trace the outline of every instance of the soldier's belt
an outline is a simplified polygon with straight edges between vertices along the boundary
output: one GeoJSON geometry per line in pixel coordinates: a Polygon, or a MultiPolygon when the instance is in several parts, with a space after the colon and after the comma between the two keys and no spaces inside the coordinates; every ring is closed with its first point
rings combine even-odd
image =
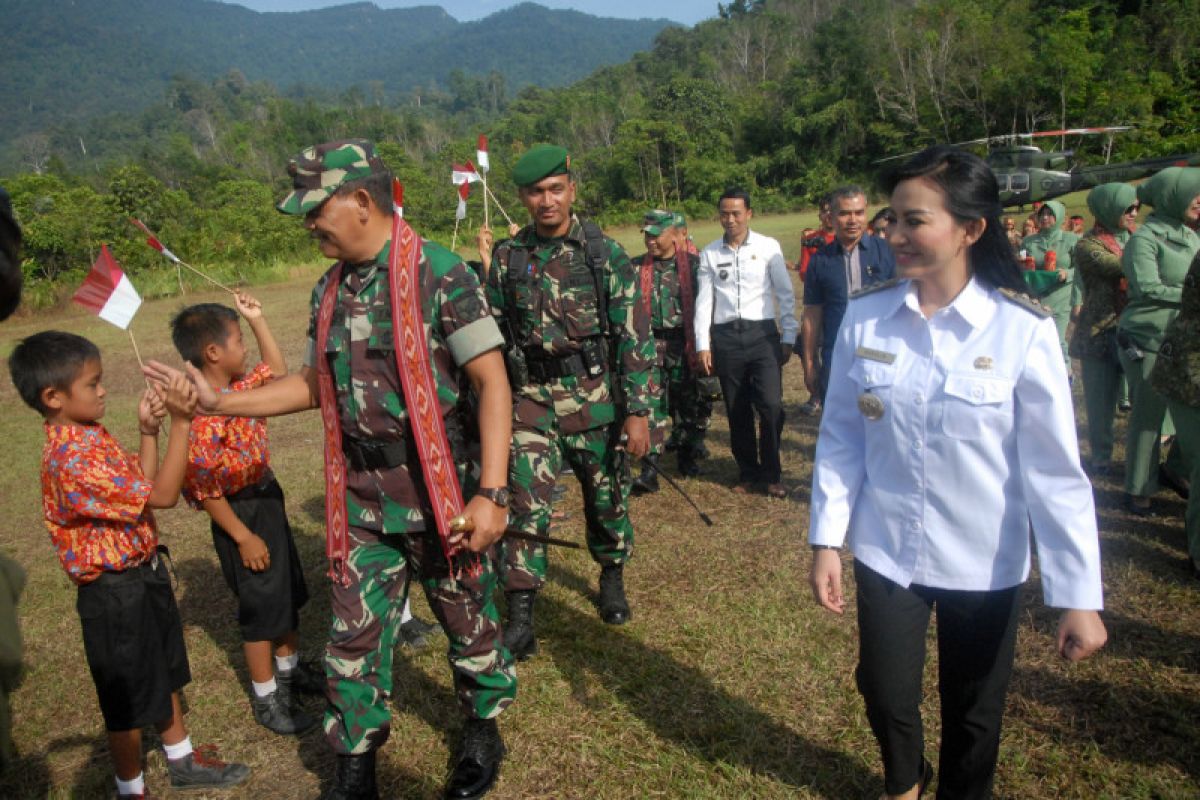
{"type": "Polygon", "coordinates": [[[653,328],[653,336],[657,339],[667,341],[683,341],[686,337],[686,333],[684,328],[680,327],[674,328],[653,328]]]}
{"type": "MultiPolygon", "coordinates": [[[[531,383],[548,383],[566,376],[587,377],[593,375],[596,371],[595,365],[589,363],[581,352],[559,357],[547,356],[540,354],[535,355],[530,351],[526,351],[526,365],[531,383]]],[[[599,372],[603,372],[602,367],[599,372]]]]}
{"type": "Polygon", "coordinates": [[[392,440],[388,441],[376,440],[354,439],[348,436],[343,436],[342,447],[349,469],[356,471],[391,469],[407,462],[407,443],[402,440],[392,440]]]}

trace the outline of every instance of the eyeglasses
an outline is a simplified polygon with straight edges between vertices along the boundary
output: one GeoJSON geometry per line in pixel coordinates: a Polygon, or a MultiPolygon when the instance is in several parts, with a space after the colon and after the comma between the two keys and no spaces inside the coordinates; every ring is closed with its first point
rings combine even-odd
{"type": "Polygon", "coordinates": [[[1124,211],[1124,215],[1137,214],[1140,208],[1140,203],[1135,203],[1125,209],[1124,211]]]}

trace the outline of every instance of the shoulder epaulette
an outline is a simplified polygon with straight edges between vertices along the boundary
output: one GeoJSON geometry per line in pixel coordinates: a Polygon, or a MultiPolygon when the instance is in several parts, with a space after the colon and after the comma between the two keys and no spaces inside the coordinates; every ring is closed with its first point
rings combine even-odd
{"type": "Polygon", "coordinates": [[[1053,316],[1053,311],[1028,294],[1023,292],[1019,292],[1010,288],[999,288],[1000,294],[1013,303],[1041,318],[1047,318],[1053,316]]]}
{"type": "Polygon", "coordinates": [[[897,286],[902,280],[898,278],[894,278],[886,281],[870,284],[852,292],[849,296],[850,301],[870,294],[897,286]]]}

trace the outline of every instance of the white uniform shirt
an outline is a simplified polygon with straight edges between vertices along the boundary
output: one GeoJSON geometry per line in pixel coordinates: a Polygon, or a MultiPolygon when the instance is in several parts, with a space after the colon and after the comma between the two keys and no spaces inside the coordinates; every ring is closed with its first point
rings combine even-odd
{"type": "Polygon", "coordinates": [[[1052,607],[1102,609],[1098,535],[1091,487],[1080,465],[1071,395],[1053,318],[1039,316],[972,280],[954,301],[925,320],[917,305],[916,288],[907,282],[862,296],[850,302],[833,351],[832,372],[816,449],[809,543],[840,546],[847,534],[854,558],[903,587],[912,584],[958,590],[985,590],[1011,587],[1026,580],[1030,566],[1029,528],[1036,538],[1045,602],[1052,607]],[[868,392],[882,401],[882,418],[871,421],[860,411],[859,397],[868,392]]]}
{"type": "Polygon", "coordinates": [[[710,350],[710,328],[712,324],[720,324],[739,320],[778,320],[781,343],[790,345],[794,343],[798,330],[795,314],[795,294],[779,243],[775,239],[749,231],[741,247],[733,248],[721,238],[709,244],[700,254],[698,274],[698,292],[694,314],[696,351],[710,350]]]}

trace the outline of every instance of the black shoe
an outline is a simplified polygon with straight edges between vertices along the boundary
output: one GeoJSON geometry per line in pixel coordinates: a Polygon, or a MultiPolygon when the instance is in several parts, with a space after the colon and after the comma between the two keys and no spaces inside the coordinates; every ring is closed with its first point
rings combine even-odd
{"type": "Polygon", "coordinates": [[[324,695],[327,681],[323,670],[310,662],[300,661],[295,668],[285,671],[277,671],[276,680],[279,686],[285,689],[294,697],[300,694],[324,695]]]}
{"type": "Polygon", "coordinates": [[[680,474],[686,477],[696,477],[701,475],[705,472],[695,460],[681,456],[678,462],[678,466],[680,474]]]}
{"type": "Polygon", "coordinates": [[[376,783],[375,762],[375,750],[366,753],[353,755],[338,754],[334,782],[328,793],[324,795],[323,800],[380,800],[376,783]]]}
{"type": "MultiPolygon", "coordinates": [[[[631,491],[633,495],[638,496],[655,493],[659,491],[660,487],[657,473],[650,468],[644,466],[640,475],[631,483],[631,491]]],[[[653,457],[647,456],[647,460],[653,457]]]]}
{"type": "Polygon", "coordinates": [[[250,775],[250,768],[244,764],[223,762],[216,757],[216,748],[212,745],[200,745],[187,755],[179,759],[166,759],[172,789],[225,788],[239,784],[250,775]]]}
{"type": "Polygon", "coordinates": [[[1128,413],[1132,408],[1132,403],[1128,400],[1123,400],[1118,402],[1117,408],[1118,413],[1123,415],[1128,413]]]}
{"type": "Polygon", "coordinates": [[[1167,468],[1165,464],[1160,464],[1158,470],[1158,482],[1163,486],[1167,487],[1177,494],[1181,499],[1188,500],[1190,493],[1190,486],[1189,481],[1180,477],[1167,468]]]}
{"type": "Polygon", "coordinates": [[[280,735],[300,735],[310,730],[318,724],[319,720],[296,705],[289,691],[278,689],[264,697],[252,697],[252,706],[255,719],[259,724],[280,735]]]}
{"type": "Polygon", "coordinates": [[[400,641],[415,650],[419,650],[426,646],[429,634],[436,630],[437,626],[414,616],[400,625],[400,641]]]}
{"type": "Polygon", "coordinates": [[[925,795],[925,793],[934,778],[934,770],[930,762],[922,757],[922,776],[918,785],[918,800],[925,795]]]}
{"type": "Polygon", "coordinates": [[[1151,505],[1141,506],[1134,503],[1132,496],[1126,495],[1123,505],[1125,511],[1133,516],[1141,518],[1156,518],[1157,514],[1151,505]]]}
{"type": "Polygon", "coordinates": [[[632,616],[626,598],[623,583],[623,564],[605,565],[601,572],[599,583],[600,588],[598,602],[600,616],[605,623],[613,625],[624,624],[632,616]]]}
{"type": "Polygon", "coordinates": [[[534,604],[536,597],[536,591],[515,591],[506,593],[508,604],[508,620],[504,627],[504,644],[516,661],[526,660],[537,652],[537,645],[534,629],[534,604]]]}
{"type": "Polygon", "coordinates": [[[465,725],[460,750],[443,795],[446,800],[472,800],[483,797],[493,786],[498,776],[500,764],[505,754],[505,749],[495,719],[469,719],[465,725]]]}

